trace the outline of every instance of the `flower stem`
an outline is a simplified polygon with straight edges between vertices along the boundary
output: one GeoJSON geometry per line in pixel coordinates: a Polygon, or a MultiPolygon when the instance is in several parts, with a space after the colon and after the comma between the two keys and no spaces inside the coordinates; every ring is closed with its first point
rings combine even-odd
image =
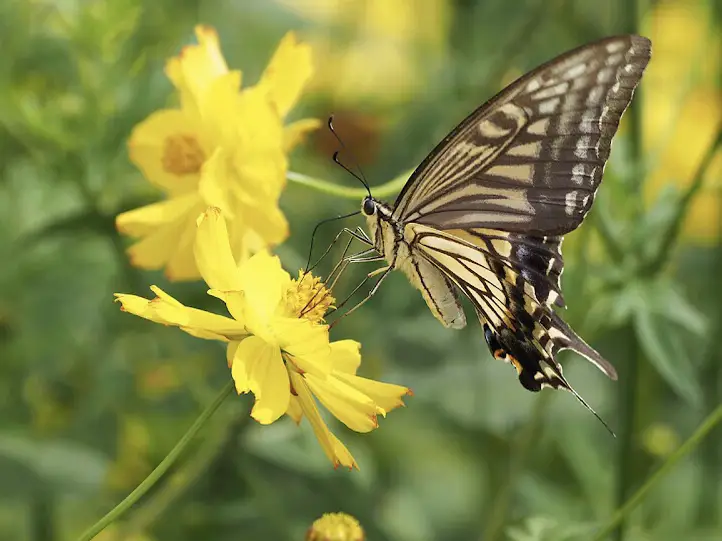
{"type": "Polygon", "coordinates": [[[501,538],[505,528],[509,508],[518,487],[519,479],[522,475],[528,458],[532,452],[543,424],[544,417],[552,396],[548,393],[543,393],[536,398],[533,404],[533,415],[520,434],[511,450],[512,454],[506,479],[495,496],[493,506],[487,516],[487,523],[481,538],[485,541],[496,541],[501,538]]]}
{"type": "MultiPolygon", "coordinates": [[[[351,188],[336,185],[327,181],[315,178],[297,172],[287,171],[286,178],[290,181],[316,190],[323,193],[349,199],[359,200],[368,194],[365,188],[351,188]]],[[[392,180],[380,186],[373,188],[373,196],[379,198],[386,198],[399,192],[404,185],[411,174],[413,170],[408,170],[403,173],[392,180]]]]}
{"type": "Polygon", "coordinates": [[[687,441],[674,452],[665,462],[624,504],[612,516],[607,523],[591,541],[604,541],[623,520],[629,514],[638,506],[653,486],[657,483],[683,458],[697,448],[714,427],[722,421],[722,403],[709,415],[687,441]]]}
{"type": "Polygon", "coordinates": [[[163,475],[168,471],[195,436],[230,394],[234,388],[234,384],[231,380],[222,390],[213,402],[205,409],[175,446],[161,462],[128,496],[97,522],[89,528],[79,537],[77,541],[90,541],[105,528],[120,517],[154,486],[163,475]]]}
{"type": "Polygon", "coordinates": [[[715,138],[708,148],[699,165],[689,186],[682,196],[675,210],[675,215],[669,228],[663,233],[662,242],[653,259],[649,261],[643,270],[645,274],[650,275],[663,269],[672,250],[678,238],[691,204],[695,197],[703,186],[705,177],[715,155],[722,146],[722,121],[718,126],[715,138]]]}
{"type": "MultiPolygon", "coordinates": [[[[620,410],[620,437],[617,462],[616,495],[615,508],[621,508],[628,499],[637,482],[636,468],[638,457],[634,443],[638,413],[638,392],[642,378],[640,378],[642,355],[634,326],[628,330],[628,340],[629,356],[628,361],[619,375],[620,383],[619,396],[620,410]]],[[[642,94],[638,87],[635,97],[635,102],[630,106],[628,122],[631,160],[633,171],[626,187],[627,195],[635,205],[633,209],[635,217],[639,219],[642,215],[643,209],[641,196],[644,182],[643,149],[642,94]]],[[[638,34],[645,0],[629,0],[623,3],[625,26],[627,33],[638,34]]],[[[626,533],[622,516],[615,526],[613,538],[617,541],[623,541],[626,533]]]]}

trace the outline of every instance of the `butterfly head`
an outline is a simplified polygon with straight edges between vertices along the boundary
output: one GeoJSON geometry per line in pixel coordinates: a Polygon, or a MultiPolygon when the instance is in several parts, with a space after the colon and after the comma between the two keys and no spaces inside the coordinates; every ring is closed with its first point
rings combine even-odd
{"type": "Polygon", "coordinates": [[[372,216],[376,213],[377,207],[375,200],[369,195],[364,198],[363,200],[361,209],[363,214],[368,217],[372,216]]]}

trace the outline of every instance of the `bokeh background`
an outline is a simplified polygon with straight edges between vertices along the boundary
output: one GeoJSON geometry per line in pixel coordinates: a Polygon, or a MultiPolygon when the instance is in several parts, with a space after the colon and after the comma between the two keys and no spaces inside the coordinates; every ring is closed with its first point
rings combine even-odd
{"type": "MultiPolygon", "coordinates": [[[[574,355],[564,357],[566,376],[618,433],[616,441],[568,393],[526,393],[509,366],[491,360],[477,324],[456,332],[441,327],[402,275],[391,277],[372,301],[334,329],[334,338],[350,337],[363,342],[363,374],[411,386],[416,394],[373,433],[362,436],[333,425],[359,461],[360,472],[333,471],[306,424],[299,430],[288,420],[263,428],[248,419],[249,398],[235,398],[224,405],[171,474],[101,539],[144,541],[301,540],[312,521],[325,511],[345,511],[358,517],[372,541],[584,541],[693,431],[722,400],[722,157],[718,151],[721,104],[722,7],[712,0],[515,0],[244,0],[219,2],[114,0],[96,1],[4,0],[0,12],[0,540],[71,541],[135,487],[166,454],[229,378],[222,347],[121,313],[111,294],[120,291],[146,295],[154,283],[194,307],[212,306],[203,283],[169,284],[162,274],[131,269],[123,252],[129,243],[114,228],[114,215],[160,197],[129,162],[125,143],[132,127],[154,110],[176,102],[162,64],[193,39],[193,25],[204,22],[217,28],[229,66],[244,70],[244,81],[255,82],[283,34],[292,28],[315,47],[317,72],[294,117],[325,117],[335,111],[337,129],[357,157],[373,186],[415,166],[458,121],[515,77],[568,48],[611,34],[636,31],[653,39],[653,57],[632,111],[625,116],[595,207],[582,227],[564,241],[566,319],[620,370],[620,382],[612,382],[574,355]]],[[[709,541],[722,540],[722,430],[717,429],[650,492],[615,539],[709,541]]],[[[358,202],[331,197],[291,183],[281,199],[293,233],[278,252],[291,273],[304,264],[312,227],[321,219],[357,209],[358,202]]],[[[293,153],[290,169],[354,188],[357,182],[330,162],[335,143],[323,129],[293,153]]],[[[328,226],[318,239],[330,240],[337,226],[328,226]]]]}

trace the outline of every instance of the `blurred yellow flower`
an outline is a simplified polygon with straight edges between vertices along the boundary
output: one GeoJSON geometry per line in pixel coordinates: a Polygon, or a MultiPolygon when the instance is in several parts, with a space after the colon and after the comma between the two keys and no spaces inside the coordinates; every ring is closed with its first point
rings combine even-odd
{"type": "Polygon", "coordinates": [[[314,119],[304,119],[284,127],[282,121],[297,100],[312,71],[310,47],[297,41],[293,32],[284,37],[258,84],[241,90],[241,71],[229,71],[219,47],[217,34],[211,27],[197,26],[196,33],[199,44],[185,47],[179,56],[168,60],[166,73],[180,93],[180,108],[157,111],[134,128],[129,141],[130,158],[141,170],[146,178],[167,194],[167,200],[120,214],[115,223],[122,233],[142,239],[128,249],[133,265],[147,269],[164,269],[171,280],[195,279],[200,276],[192,253],[196,218],[209,204],[223,209],[229,219],[231,245],[235,257],[245,259],[252,253],[282,242],[288,236],[288,224],[277,203],[285,184],[288,151],[319,123],[314,119]]]}
{"type": "Polygon", "coordinates": [[[368,100],[375,103],[392,105],[410,98],[444,58],[451,19],[451,6],[449,0],[393,0],[276,0],[288,9],[318,25],[311,38],[319,58],[318,73],[314,79],[314,87],[329,93],[337,103],[349,105],[368,100]]]}
{"type": "Polygon", "coordinates": [[[320,279],[301,273],[297,281],[281,268],[279,259],[262,251],[237,265],[231,249],[225,221],[219,208],[210,208],[199,218],[195,246],[196,262],[202,276],[210,288],[209,294],[224,300],[231,318],[184,306],[159,288],[151,287],[157,297],[151,301],[134,295],[116,294],[123,310],[158,323],[177,326],[195,337],[227,341],[227,360],[238,393],[253,393],[256,400],[250,415],[261,424],[270,424],[286,413],[298,423],[305,416],[309,421],[326,454],[335,466],[357,467],[355,461],[344,445],[331,433],[320,415],[314,396],[335,416],[350,428],[359,432],[368,432],[378,426],[376,417],[402,405],[401,397],[410,393],[406,387],[373,381],[354,375],[360,363],[359,344],[350,340],[329,343],[328,326],[323,323],[323,316],[334,300],[320,279]]]}
{"type": "Polygon", "coordinates": [[[358,520],[351,516],[344,513],[327,513],[314,522],[307,532],[306,537],[306,541],[365,541],[365,534],[358,520]]]}
{"type": "MultiPolygon", "coordinates": [[[[686,0],[667,0],[658,3],[645,21],[644,30],[653,42],[653,56],[642,85],[644,134],[646,151],[652,154],[652,169],[645,187],[646,200],[651,203],[665,185],[672,182],[684,189],[691,182],[703,156],[714,140],[722,117],[722,98],[718,86],[722,56],[722,37],[714,31],[712,7],[704,2],[690,2],[686,0]]],[[[695,240],[705,242],[713,241],[720,232],[720,218],[719,187],[707,184],[693,201],[685,222],[684,233],[695,240]]],[[[722,172],[722,160],[718,159],[708,172],[708,179],[718,178],[722,172]]]]}

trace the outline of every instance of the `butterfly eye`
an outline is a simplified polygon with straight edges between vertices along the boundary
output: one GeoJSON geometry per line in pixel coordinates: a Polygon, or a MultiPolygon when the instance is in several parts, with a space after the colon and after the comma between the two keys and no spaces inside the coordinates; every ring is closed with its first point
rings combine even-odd
{"type": "Polygon", "coordinates": [[[376,210],[376,205],[374,201],[369,197],[364,199],[362,207],[362,211],[365,215],[370,216],[374,214],[376,210]]]}

